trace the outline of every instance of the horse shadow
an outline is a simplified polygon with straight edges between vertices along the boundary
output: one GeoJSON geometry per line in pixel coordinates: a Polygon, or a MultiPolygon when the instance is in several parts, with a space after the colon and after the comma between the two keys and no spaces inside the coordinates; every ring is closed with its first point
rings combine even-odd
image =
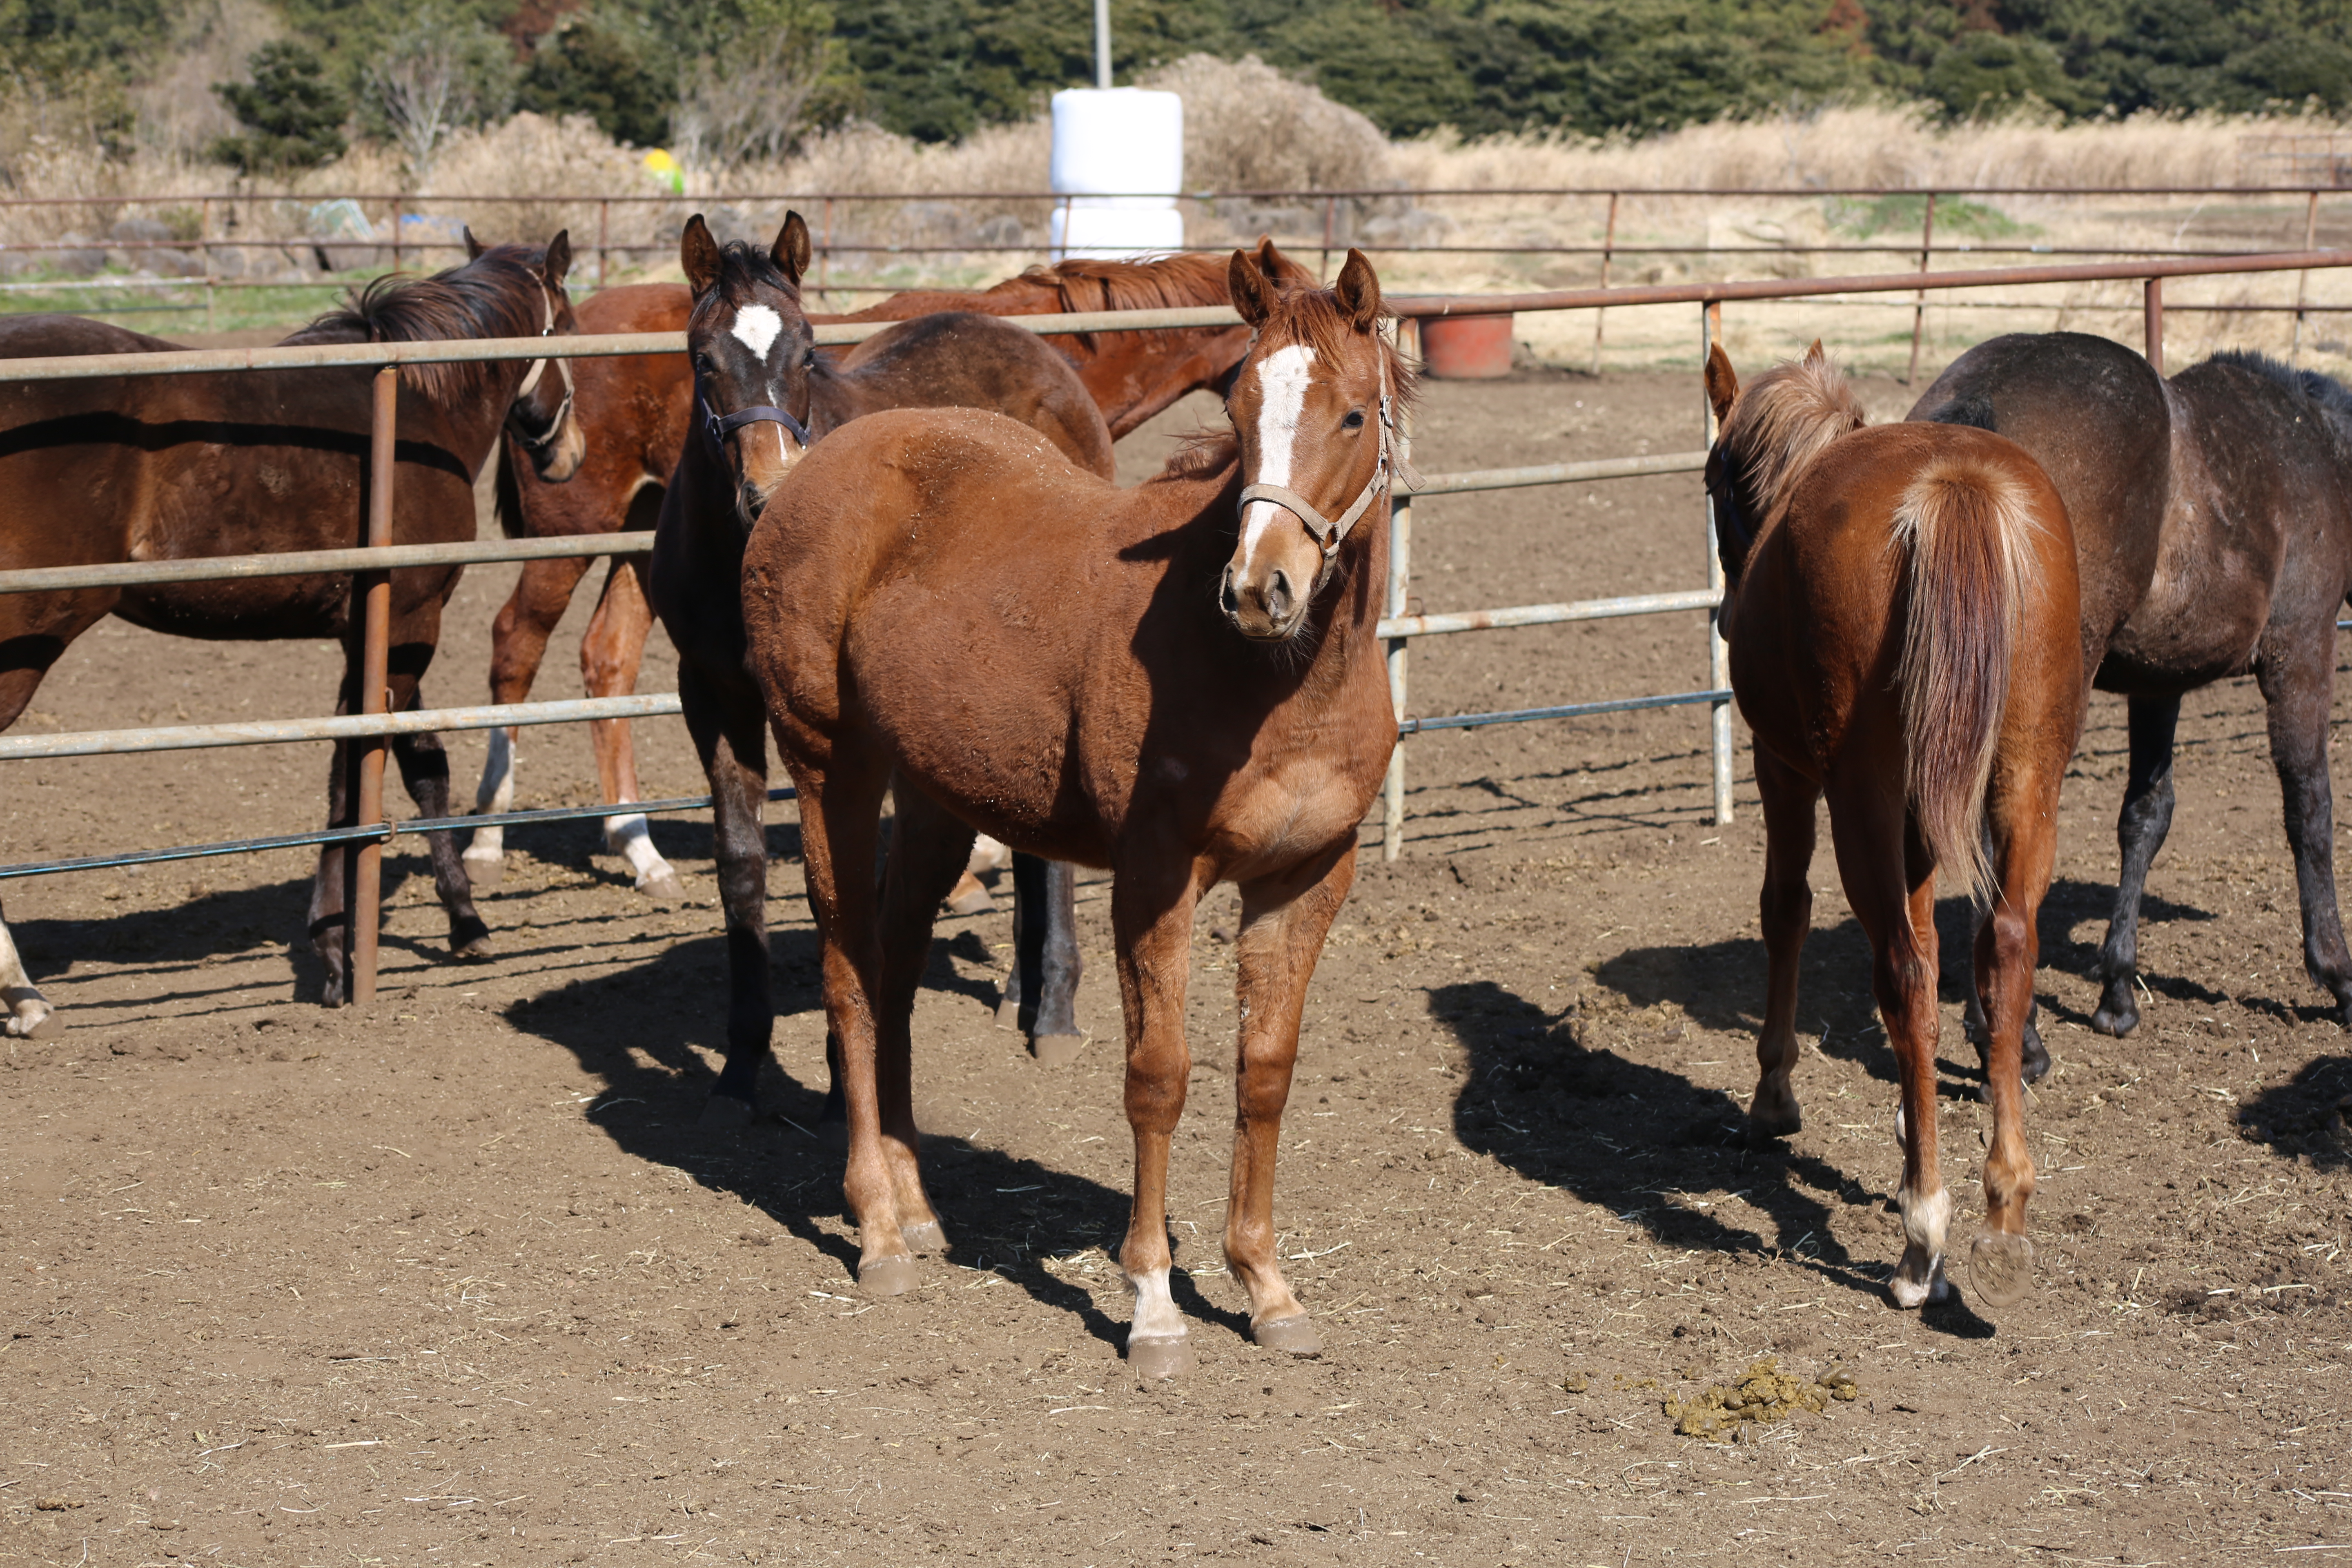
{"type": "MultiPolygon", "coordinates": [[[[841,1195],[844,1142],[838,1128],[821,1125],[827,1087],[821,1074],[804,1083],[770,1056],[761,1068],[756,1095],[767,1116],[741,1132],[715,1131],[698,1125],[724,1048],[726,948],[717,931],[673,945],[649,963],[620,973],[562,985],[507,1009],[513,1026],[562,1047],[603,1086],[586,1114],[618,1148],[637,1158],[678,1169],[712,1192],[732,1195],[854,1278],[857,1257],[855,1226],[841,1195]]],[[[1116,1350],[1124,1345],[1126,1324],[1105,1314],[1087,1289],[1047,1270],[1043,1260],[1125,1231],[1129,1194],[1058,1168],[958,1137],[926,1133],[921,1149],[926,1184],[950,1242],[948,1262],[994,1272],[1043,1305],[1074,1318],[1087,1333],[1116,1350]]],[[[797,924],[772,931],[775,1005],[781,1016],[823,1008],[819,945],[813,929],[797,924]]],[[[994,999],[993,984],[960,978],[953,959],[993,964],[978,932],[968,930],[933,943],[924,985],[994,999]]],[[[1208,1303],[1180,1268],[1171,1285],[1187,1314],[1247,1334],[1247,1315],[1208,1303]]],[[[1018,1050],[1017,1035],[1006,1034],[1004,1050],[1018,1050]]]]}
{"type": "MultiPolygon", "coordinates": [[[[1834,1236],[1832,1220],[1842,1210],[1872,1205],[1892,1212],[1892,1196],[1823,1159],[1778,1142],[1748,1147],[1744,1110],[1730,1095],[1587,1042],[1588,1026],[1576,1004],[1554,1014],[1487,980],[1441,986],[1432,993],[1433,1013],[1469,1054],[1469,1073],[1454,1101],[1454,1132],[1465,1147],[1491,1156],[1528,1179],[1559,1187],[1634,1226],[1660,1246],[1682,1250],[1775,1257],[1850,1293],[1884,1301],[1899,1245],[1890,1233],[1885,1258],[1858,1258],[1834,1236]],[[1766,1217],[1761,1232],[1726,1217],[1715,1194],[1738,1195],[1766,1217]]],[[[1922,1315],[1927,1328],[1961,1337],[1989,1337],[1994,1331],[1957,1296],[1922,1315]]]]}
{"type": "Polygon", "coordinates": [[[2264,1143],[2285,1157],[2307,1157],[2317,1169],[2337,1171],[2352,1169],[2352,1054],[2336,1053],[2315,1058],[2287,1081],[2263,1089],[2238,1110],[2239,1134],[2249,1142],[2264,1143]]]}

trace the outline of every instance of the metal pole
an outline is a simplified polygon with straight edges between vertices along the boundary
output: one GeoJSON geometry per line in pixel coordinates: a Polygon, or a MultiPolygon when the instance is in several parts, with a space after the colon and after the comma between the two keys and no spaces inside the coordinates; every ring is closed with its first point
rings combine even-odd
{"type": "Polygon", "coordinates": [[[1322,247],[1318,276],[1328,280],[1329,275],[1329,257],[1334,242],[1337,196],[1327,196],[1324,217],[1322,247]]]}
{"type": "MultiPolygon", "coordinates": [[[[1406,614],[1410,576],[1412,511],[1410,492],[1399,489],[1392,493],[1390,524],[1390,552],[1387,589],[1387,615],[1400,618],[1406,614]]],[[[1391,753],[1384,790],[1383,861],[1394,862],[1401,855],[1404,818],[1405,747],[1401,737],[1391,753]]],[[[1393,712],[1402,724],[1406,713],[1408,640],[1399,636],[1387,641],[1387,659],[1393,712]]],[[[1411,421],[1409,411],[1400,416],[1397,432],[1398,470],[1406,470],[1410,466],[1411,421]]],[[[1412,350],[1418,357],[1418,322],[1394,330],[1412,331],[1412,350]]]]}
{"type": "Polygon", "coordinates": [[[393,268],[395,272],[401,270],[403,266],[402,220],[404,204],[400,198],[394,197],[391,207],[393,268]]]}
{"type": "Polygon", "coordinates": [[[596,286],[600,291],[606,286],[608,258],[610,203],[608,198],[599,201],[599,212],[596,286]]]}
{"type": "MultiPolygon", "coordinates": [[[[1710,702],[1710,719],[1714,822],[1726,826],[1733,821],[1733,729],[1729,702],[1720,700],[1710,702]]],[[[1729,687],[1727,644],[1720,632],[1720,604],[1708,611],[1708,680],[1711,690],[1727,690],[1729,687]]],[[[1719,596],[1726,585],[1710,497],[1706,503],[1705,541],[1708,587],[1719,596]]],[[[1720,302],[1710,302],[1702,309],[1702,367],[1721,333],[1720,302]]],[[[1707,445],[1711,449],[1719,433],[1714,409],[1703,391],[1704,424],[1707,445]]]]}
{"type": "Polygon", "coordinates": [[[2151,278],[2145,282],[2144,307],[2144,339],[2146,357],[2160,377],[2164,373],[2162,279],[2151,278]]]}
{"type": "MultiPolygon", "coordinates": [[[[1610,193],[1599,286],[1605,289],[1610,284],[1620,200],[1619,193],[1610,193]]],[[[1591,374],[1600,374],[1605,310],[1596,307],[1591,362],[1591,374]]]]}
{"type": "Polygon", "coordinates": [[[829,263],[834,226],[835,198],[828,196],[824,200],[823,215],[823,232],[818,252],[818,290],[821,295],[824,293],[829,277],[829,263]]]}
{"type": "Polygon", "coordinates": [[[1096,42],[1096,84],[1098,89],[1109,90],[1113,83],[1109,5],[1108,0],[1095,0],[1094,10],[1096,42]]]}
{"type": "MultiPolygon", "coordinates": [[[[1926,290],[1922,288],[1916,296],[1914,330],[1908,370],[1905,384],[1916,385],[1923,341],[1926,290]]],[[[1923,275],[1928,271],[1932,251],[1932,232],[1937,203],[1937,193],[1929,192],[1927,198],[1918,271],[1923,275]]]]}
{"type": "MultiPolygon", "coordinates": [[[[381,903],[381,840],[365,840],[347,852],[347,929],[350,933],[349,998],[355,1005],[372,1003],[376,995],[381,903]]],[[[378,548],[391,543],[399,369],[388,365],[378,372],[373,381],[366,544],[378,548]]],[[[354,609],[361,618],[360,710],[362,714],[381,714],[388,710],[387,673],[391,589],[388,573],[379,572],[353,574],[354,609]]],[[[355,826],[383,822],[385,739],[377,737],[355,743],[357,786],[353,793],[355,826]]]]}
{"type": "MultiPolygon", "coordinates": [[[[2305,318],[2303,310],[2306,298],[2308,274],[2306,270],[2298,273],[2291,358],[2299,357],[2305,318]]],[[[2310,250],[2315,241],[2315,226],[2319,191],[2315,187],[2308,195],[2304,250],[2310,250]]]]}

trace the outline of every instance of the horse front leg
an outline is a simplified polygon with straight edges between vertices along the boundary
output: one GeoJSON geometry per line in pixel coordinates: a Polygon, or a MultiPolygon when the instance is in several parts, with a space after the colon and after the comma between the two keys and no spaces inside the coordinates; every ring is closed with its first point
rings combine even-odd
{"type": "Polygon", "coordinates": [[[712,791],[714,844],[730,973],[725,1062],[701,1116],[704,1127],[747,1126],[755,1115],[757,1075],[772,1047],[773,1011],[765,916],[766,863],[763,816],[768,784],[764,721],[758,694],[736,681],[713,680],[689,658],[679,663],[681,709],[712,791]]]}
{"type": "Polygon", "coordinates": [[[2090,1022],[2095,1031],[2116,1037],[2126,1036],[2139,1021],[2140,1008],[2133,989],[2137,976],[2137,931],[2147,873],[2168,832],[2175,803],[2172,773],[2179,697],[2132,697],[2127,703],[2129,769],[2126,794],[2116,825],[2121,869],[2110,924],[2098,958],[2103,997],[2090,1022]]]}
{"type": "MultiPolygon", "coordinates": [[[[581,660],[587,690],[593,698],[633,694],[652,616],[634,564],[616,557],[582,643],[581,660]]],[[[607,817],[603,824],[607,848],[630,864],[636,891],[667,902],[687,897],[677,873],[654,847],[646,816],[637,813],[607,817]]],[[[635,770],[631,721],[625,719],[591,721],[590,734],[604,799],[614,805],[642,799],[635,770]]]]}
{"type": "MultiPolygon", "coordinates": [[[[591,561],[576,558],[525,562],[514,590],[494,620],[489,689],[493,704],[519,703],[527,700],[550,638],[591,561]]],[[[478,788],[475,810],[478,816],[507,812],[513,805],[516,730],[509,728],[491,731],[484,773],[478,788]]],[[[494,887],[503,876],[503,827],[477,827],[463,856],[469,886],[494,887]]]]}
{"type": "MultiPolygon", "coordinates": [[[[347,996],[350,926],[347,910],[347,887],[356,857],[356,847],[346,842],[321,846],[308,916],[307,933],[325,973],[320,1003],[329,1008],[342,1006],[347,996]]],[[[351,826],[360,749],[340,739],[331,744],[327,827],[336,828],[351,826]]],[[[338,712],[349,711],[349,703],[338,703],[338,712]]]]}
{"type": "Polygon", "coordinates": [[[8,1037],[35,1040],[51,1037],[61,1026],[55,1011],[32,981],[7,929],[4,911],[0,911],[0,1034],[8,1037]]]}
{"type": "Polygon", "coordinates": [[[2294,861],[2307,974],[2335,998],[2337,1024],[2352,1028],[2352,966],[2341,924],[2333,862],[2332,793],[2326,752],[2332,693],[2334,617],[2332,607],[2321,631],[2302,637],[2282,658],[2263,658],[2257,674],[2266,701],[2270,744],[2282,791],[2284,824],[2294,861]]]}
{"type": "Polygon", "coordinates": [[[1768,988],[1764,1021],[1757,1047],[1759,1076],[1748,1111],[1749,1138],[1758,1142],[1792,1135],[1801,1129],[1801,1114],[1791,1079],[1801,1051],[1795,1026],[1801,952],[1809,931],[1813,900],[1808,876],[1816,843],[1816,809],[1822,787],[1759,745],[1754,750],[1755,770],[1767,827],[1766,866],[1759,899],[1761,927],[1768,960],[1768,988]]]}
{"type": "MultiPolygon", "coordinates": [[[[439,830],[424,835],[438,895],[447,915],[451,954],[462,960],[484,960],[493,955],[489,930],[475,907],[467,868],[458,850],[454,831],[439,830]]],[[[446,752],[439,734],[423,733],[394,736],[392,745],[404,787],[423,817],[446,818],[449,809],[450,773],[446,752]]],[[[421,707],[421,695],[412,690],[404,709],[421,707]]]]}
{"type": "Polygon", "coordinates": [[[1273,1192],[1282,1119],[1292,1079],[1307,987],[1330,927],[1353,881],[1356,849],[1353,836],[1288,873],[1243,883],[1241,925],[1236,942],[1240,1028],[1236,1080],[1236,1120],[1224,1250],[1229,1268],[1250,1295],[1252,1338],[1261,1346],[1302,1356],[1319,1354],[1319,1337],[1280,1271],[1273,1215],[1273,1192]]]}
{"type": "Polygon", "coordinates": [[[1199,891],[1188,856],[1167,847],[1145,863],[1122,863],[1114,877],[1113,910],[1127,1045],[1124,1105],[1135,1144],[1135,1177],[1129,1221],[1119,1260],[1135,1299],[1127,1346],[1129,1367],[1140,1379],[1156,1380],[1175,1376],[1192,1364],[1187,1327],[1172,1299],[1166,1200],[1171,1143],[1184,1106],[1191,1067],[1183,1015],[1189,972],[1192,925],[1199,891]]]}

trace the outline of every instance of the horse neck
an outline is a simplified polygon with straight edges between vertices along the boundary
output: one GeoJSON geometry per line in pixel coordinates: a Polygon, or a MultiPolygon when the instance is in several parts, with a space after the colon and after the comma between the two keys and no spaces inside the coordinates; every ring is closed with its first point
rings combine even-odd
{"type": "Polygon", "coordinates": [[[450,432],[453,448],[471,476],[478,478],[497,447],[509,408],[528,371],[528,362],[497,362],[490,366],[490,374],[470,392],[465,388],[463,378],[449,377],[440,384],[456,390],[418,389],[421,395],[442,414],[450,432]]]}

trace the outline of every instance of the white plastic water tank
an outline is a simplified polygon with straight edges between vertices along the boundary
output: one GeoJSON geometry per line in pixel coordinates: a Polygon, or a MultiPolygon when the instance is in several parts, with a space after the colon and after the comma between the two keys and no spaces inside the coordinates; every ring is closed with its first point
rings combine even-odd
{"type": "Polygon", "coordinates": [[[1180,249],[1183,243],[1182,220],[1173,203],[1182,188],[1183,103],[1177,94],[1134,89],[1068,89],[1053,96],[1052,190],[1072,198],[1054,210],[1051,241],[1055,256],[1120,258],[1143,252],[1180,249]]]}

